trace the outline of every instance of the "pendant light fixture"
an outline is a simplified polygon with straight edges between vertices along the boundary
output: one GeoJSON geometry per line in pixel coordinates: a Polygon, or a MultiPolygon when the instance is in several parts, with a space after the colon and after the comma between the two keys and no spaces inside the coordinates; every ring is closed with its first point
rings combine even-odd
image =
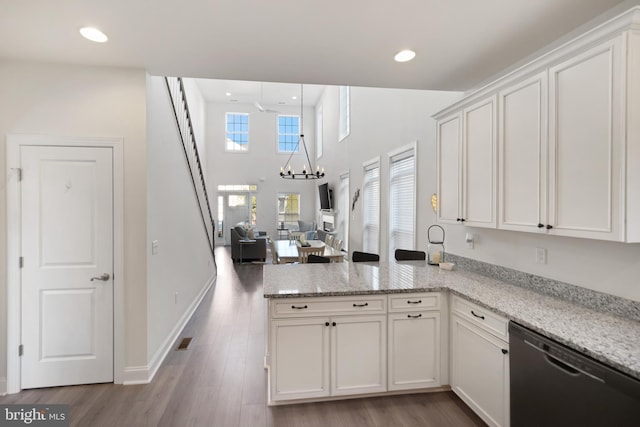
{"type": "Polygon", "coordinates": [[[300,96],[301,107],[300,118],[300,133],[296,148],[292,152],[284,166],[280,168],[280,176],[284,179],[319,179],[325,177],[324,169],[317,166],[314,171],[308,152],[304,138],[303,125],[304,124],[303,117],[304,104],[303,101],[303,86],[301,83],[300,96]],[[291,164],[292,155],[298,152],[301,144],[303,148],[308,162],[302,167],[302,171],[296,173],[291,164]],[[307,169],[307,163],[309,165],[309,169],[307,169]]]}

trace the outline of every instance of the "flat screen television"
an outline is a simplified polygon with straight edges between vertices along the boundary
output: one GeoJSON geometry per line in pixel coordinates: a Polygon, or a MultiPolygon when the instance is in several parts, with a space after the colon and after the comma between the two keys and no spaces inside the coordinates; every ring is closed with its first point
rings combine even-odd
{"type": "Polygon", "coordinates": [[[320,204],[320,210],[331,210],[332,206],[331,205],[331,191],[328,186],[328,183],[318,185],[319,190],[320,204]]]}

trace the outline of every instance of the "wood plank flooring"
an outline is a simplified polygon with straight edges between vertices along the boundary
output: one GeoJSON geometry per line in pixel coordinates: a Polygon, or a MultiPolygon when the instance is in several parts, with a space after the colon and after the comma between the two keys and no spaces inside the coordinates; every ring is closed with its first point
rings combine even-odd
{"type": "Polygon", "coordinates": [[[20,393],[0,397],[0,404],[22,403],[71,404],[71,426],[205,426],[228,427],[340,427],[376,427],[399,426],[444,427],[485,426],[483,422],[451,392],[382,397],[273,407],[266,406],[266,372],[263,367],[265,324],[265,302],[262,295],[262,266],[251,264],[235,265],[231,263],[229,248],[217,248],[218,279],[184,330],[178,342],[184,337],[194,337],[187,350],[171,351],[151,384],[126,386],[110,384],[102,384],[27,390],[20,393]]]}

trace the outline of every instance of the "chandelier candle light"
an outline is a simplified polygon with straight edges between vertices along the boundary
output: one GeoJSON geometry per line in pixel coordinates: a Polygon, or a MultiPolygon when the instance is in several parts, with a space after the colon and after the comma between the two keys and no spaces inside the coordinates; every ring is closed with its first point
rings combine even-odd
{"type": "Polygon", "coordinates": [[[304,138],[303,129],[303,111],[304,107],[303,100],[303,86],[301,83],[301,95],[300,132],[299,139],[295,149],[291,153],[284,167],[280,167],[280,176],[284,179],[319,179],[325,177],[324,169],[317,166],[314,171],[308,152],[304,138]],[[306,168],[306,163],[302,168],[302,172],[296,173],[291,166],[291,161],[292,157],[298,150],[300,146],[301,142],[309,165],[309,169],[306,168]]]}

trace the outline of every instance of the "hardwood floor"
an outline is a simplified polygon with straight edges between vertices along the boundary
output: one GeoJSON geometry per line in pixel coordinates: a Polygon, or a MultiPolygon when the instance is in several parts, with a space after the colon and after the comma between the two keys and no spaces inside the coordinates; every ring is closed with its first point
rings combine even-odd
{"type": "Polygon", "coordinates": [[[264,314],[265,302],[262,295],[262,266],[253,264],[233,265],[227,248],[217,248],[218,278],[180,337],[194,337],[188,350],[171,351],[151,384],[126,386],[106,384],[27,390],[17,394],[0,397],[0,404],[22,403],[71,404],[71,426],[163,426],[272,427],[403,426],[439,427],[485,426],[483,422],[451,392],[382,397],[274,407],[266,406],[266,372],[263,367],[264,345],[264,314]]]}

